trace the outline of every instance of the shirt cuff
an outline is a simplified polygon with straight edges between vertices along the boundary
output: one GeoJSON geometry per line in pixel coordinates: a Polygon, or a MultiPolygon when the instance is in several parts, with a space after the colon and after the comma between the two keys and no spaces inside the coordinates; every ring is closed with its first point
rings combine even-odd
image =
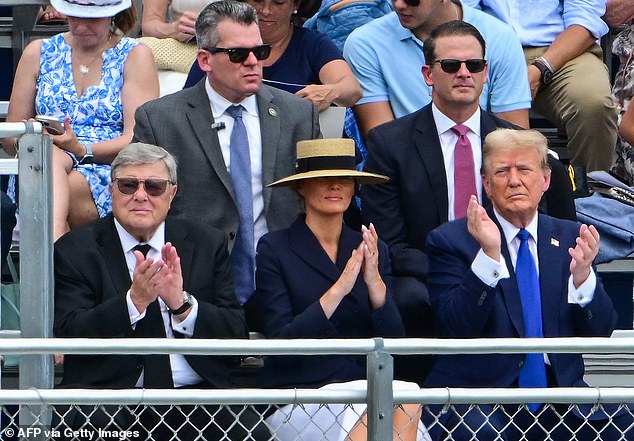
{"type": "Polygon", "coordinates": [[[582,307],[584,307],[593,300],[596,286],[596,276],[593,270],[591,269],[589,276],[578,288],[575,288],[572,275],[569,276],[568,285],[568,304],[576,304],[582,307]]]}
{"type": "Polygon", "coordinates": [[[471,266],[473,272],[482,282],[491,287],[495,287],[499,280],[510,277],[510,275],[505,261],[504,256],[500,255],[500,262],[498,262],[486,255],[482,249],[480,249],[471,266]]]}
{"type": "Polygon", "coordinates": [[[131,290],[129,289],[126,294],[126,300],[129,317],[132,329],[135,329],[136,323],[145,317],[145,311],[141,313],[138,311],[131,298],[131,290]]]}
{"type": "Polygon", "coordinates": [[[198,303],[195,297],[192,297],[192,306],[190,312],[184,320],[180,320],[179,318],[172,314],[170,314],[171,318],[172,326],[173,331],[177,332],[187,337],[192,337],[197,317],[198,311],[198,303]]]}

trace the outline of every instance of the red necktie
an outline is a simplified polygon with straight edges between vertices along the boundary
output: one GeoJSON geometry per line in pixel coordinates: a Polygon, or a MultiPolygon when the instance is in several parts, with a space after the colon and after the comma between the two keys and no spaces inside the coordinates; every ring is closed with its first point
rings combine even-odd
{"type": "Polygon", "coordinates": [[[458,135],[458,140],[455,145],[454,156],[454,217],[457,219],[466,216],[468,204],[471,195],[477,195],[475,180],[475,169],[471,143],[466,135],[469,130],[467,126],[461,125],[457,125],[450,129],[458,135]]]}

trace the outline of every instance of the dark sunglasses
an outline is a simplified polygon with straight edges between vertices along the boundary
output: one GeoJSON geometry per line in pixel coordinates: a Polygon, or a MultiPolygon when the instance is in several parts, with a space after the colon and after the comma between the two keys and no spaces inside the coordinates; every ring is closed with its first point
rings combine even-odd
{"type": "Polygon", "coordinates": [[[218,47],[202,48],[213,54],[219,53],[220,52],[227,53],[231,62],[236,63],[243,63],[252,51],[257,60],[263,60],[269,57],[271,50],[271,45],[267,44],[262,45],[250,48],[222,48],[218,47]]]}
{"type": "Polygon", "coordinates": [[[468,71],[472,73],[478,73],[483,71],[486,64],[486,60],[482,59],[470,59],[466,60],[448,59],[442,60],[434,60],[434,63],[439,63],[443,71],[447,73],[455,73],[459,71],[463,62],[465,64],[468,71]]]}
{"type": "Polygon", "coordinates": [[[420,4],[420,0],[404,0],[405,3],[411,6],[418,6],[420,4]]]}
{"type": "Polygon", "coordinates": [[[129,177],[124,177],[122,178],[115,178],[119,192],[126,195],[133,195],[138,190],[140,185],[143,184],[146,193],[150,196],[156,197],[164,194],[168,183],[171,183],[169,179],[152,178],[146,179],[141,179],[129,177]]]}

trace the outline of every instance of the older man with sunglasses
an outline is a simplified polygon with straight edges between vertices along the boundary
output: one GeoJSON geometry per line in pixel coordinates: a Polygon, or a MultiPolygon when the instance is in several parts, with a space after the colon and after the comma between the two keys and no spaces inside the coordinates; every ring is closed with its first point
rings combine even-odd
{"type": "Polygon", "coordinates": [[[148,103],[137,110],[134,139],[164,147],[177,157],[182,191],[175,197],[172,211],[175,215],[194,219],[222,230],[228,238],[237,297],[243,305],[255,289],[255,247],[260,237],[268,232],[289,226],[300,211],[299,197],[290,189],[273,192],[265,185],[294,172],[296,141],[321,137],[317,109],[310,101],[262,84],[262,61],[268,57],[271,47],[262,42],[255,9],[245,3],[223,0],[209,4],[199,15],[196,24],[199,66],[206,74],[206,79],[193,87],[148,103]]]}
{"type": "Polygon", "coordinates": [[[422,66],[429,62],[423,54],[423,42],[435,27],[452,20],[462,20],[475,26],[482,34],[488,45],[488,80],[480,97],[480,103],[483,109],[494,113],[499,117],[524,127],[528,127],[528,112],[531,102],[530,92],[521,45],[512,28],[480,11],[464,5],[458,0],[391,0],[395,11],[364,25],[351,33],[344,46],[344,56],[363,89],[363,96],[353,108],[364,138],[373,127],[414,112],[431,102],[431,94],[420,73],[422,66]]]}
{"type": "MultiPolygon", "coordinates": [[[[484,198],[480,175],[482,139],[498,127],[513,127],[511,124],[482,109],[480,98],[489,77],[484,38],[474,26],[463,21],[455,20],[444,23],[432,31],[424,46],[426,63],[422,69],[422,78],[431,91],[432,103],[416,112],[373,129],[368,138],[368,154],[365,170],[391,177],[387,183],[362,188],[362,211],[364,222],[372,222],[389,247],[392,263],[395,298],[403,319],[408,337],[434,336],[434,324],[426,285],[428,266],[425,244],[428,233],[446,221],[464,217],[470,196],[475,194],[481,202],[484,198]]],[[[574,218],[575,214],[570,181],[562,164],[552,156],[548,158],[553,171],[553,183],[544,200],[548,213],[556,217],[574,218]]],[[[397,375],[404,379],[422,381],[425,374],[424,366],[415,369],[411,360],[402,363],[397,359],[397,375]]]]}
{"type": "MultiPolygon", "coordinates": [[[[76,229],[62,237],[55,245],[55,305],[54,332],[57,337],[82,338],[246,338],[247,330],[244,314],[234,294],[226,237],[220,230],[168,216],[168,211],[177,191],[176,163],[172,155],[160,147],[134,142],[123,149],[111,164],[113,214],[86,226],[76,229]]],[[[107,388],[229,388],[228,358],[171,354],[146,356],[138,355],[66,355],[62,387],[107,388]]],[[[203,432],[206,439],[219,439],[227,432],[230,439],[246,439],[251,431],[254,439],[269,439],[268,430],[260,424],[258,415],[247,409],[214,408],[181,409],[170,409],[157,408],[159,415],[153,412],[140,412],[140,426],[133,425],[135,417],[125,410],[108,409],[113,413],[107,416],[98,411],[90,419],[94,426],[106,424],[111,415],[119,430],[129,428],[148,434],[148,439],[169,439],[177,427],[179,439],[194,439],[210,421],[209,414],[216,414],[210,428],[203,432]],[[240,412],[239,423],[234,416],[240,412]]],[[[73,427],[81,427],[81,416],[72,411],[64,417],[65,423],[73,427]]]]}

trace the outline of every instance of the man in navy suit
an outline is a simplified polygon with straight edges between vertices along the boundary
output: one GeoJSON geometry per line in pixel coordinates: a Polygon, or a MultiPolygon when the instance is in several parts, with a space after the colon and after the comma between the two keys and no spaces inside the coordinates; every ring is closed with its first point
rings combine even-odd
{"type": "MultiPolygon", "coordinates": [[[[610,336],[616,322],[616,311],[591,266],[599,248],[599,234],[594,227],[538,214],[538,203],[551,182],[546,139],[538,131],[528,130],[499,129],[486,136],[483,148],[482,183],[493,208],[486,211],[472,194],[465,217],[445,224],[429,233],[426,249],[429,259],[428,286],[438,332],[443,337],[458,338],[610,336]]],[[[474,429],[478,440],[495,438],[501,431],[505,439],[518,439],[525,432],[528,439],[545,439],[547,432],[553,439],[568,440],[573,438],[572,431],[578,430],[576,439],[592,439],[600,429],[602,440],[619,439],[618,425],[622,431],[632,422],[628,415],[616,416],[610,426],[604,427],[607,412],[614,412],[612,404],[593,411],[583,406],[577,411],[568,411],[567,405],[555,405],[545,408],[536,403],[525,408],[509,405],[494,410],[492,405],[480,405],[481,412],[467,411],[467,406],[459,406],[439,418],[455,440],[471,439],[474,429]],[[592,420],[581,427],[584,419],[580,414],[592,420]]],[[[495,354],[439,356],[425,383],[425,387],[583,387],[584,364],[580,354],[549,354],[495,354]]],[[[431,433],[433,439],[441,439],[443,434],[437,424],[431,433]]]]}
{"type": "MultiPolygon", "coordinates": [[[[479,107],[479,97],[487,80],[487,64],[482,62],[485,57],[485,41],[476,28],[462,21],[450,21],[434,29],[424,44],[425,59],[429,62],[421,69],[425,82],[432,90],[432,103],[416,112],[372,129],[368,139],[368,154],[365,170],[391,177],[387,183],[362,188],[362,214],[366,224],[373,223],[382,239],[389,245],[392,262],[395,298],[402,316],[408,337],[433,336],[433,320],[426,286],[428,261],[425,249],[425,241],[429,232],[446,221],[459,217],[454,213],[454,147],[458,138],[451,128],[461,123],[469,129],[467,136],[472,145],[476,190],[480,201],[484,199],[479,174],[481,159],[481,139],[498,127],[515,127],[479,107]]],[[[556,158],[548,157],[553,171],[554,191],[546,193],[545,201],[549,214],[559,217],[575,218],[571,184],[564,167],[556,158]]],[[[397,364],[397,376],[417,381],[424,377],[424,366],[415,366],[410,362],[397,364]]]]}

